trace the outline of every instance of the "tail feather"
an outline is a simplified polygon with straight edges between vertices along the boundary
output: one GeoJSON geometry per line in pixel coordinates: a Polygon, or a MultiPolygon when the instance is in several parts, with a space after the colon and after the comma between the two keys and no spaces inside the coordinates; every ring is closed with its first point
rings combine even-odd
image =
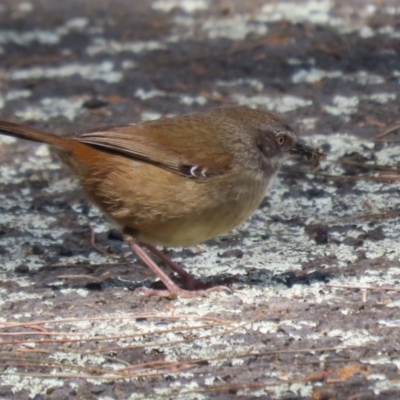
{"type": "Polygon", "coordinates": [[[45,143],[63,148],[69,149],[71,146],[72,140],[67,138],[44,132],[31,127],[19,124],[6,121],[0,121],[0,134],[3,134],[32,141],[45,143]]]}

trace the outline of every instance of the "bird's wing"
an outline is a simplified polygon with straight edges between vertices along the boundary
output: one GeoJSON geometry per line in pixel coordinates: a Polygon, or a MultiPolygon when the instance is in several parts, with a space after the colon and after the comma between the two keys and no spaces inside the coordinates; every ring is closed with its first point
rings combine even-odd
{"type": "Polygon", "coordinates": [[[102,149],[106,149],[126,157],[129,157],[156,165],[174,173],[194,178],[204,178],[210,176],[222,174],[230,169],[233,157],[222,145],[218,139],[217,127],[206,119],[200,114],[196,115],[168,118],[155,121],[110,128],[106,128],[82,134],[75,140],[102,149]]]}

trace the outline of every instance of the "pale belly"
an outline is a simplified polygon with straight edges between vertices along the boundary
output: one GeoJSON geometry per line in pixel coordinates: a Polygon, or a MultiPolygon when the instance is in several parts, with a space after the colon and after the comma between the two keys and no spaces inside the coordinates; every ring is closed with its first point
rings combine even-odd
{"type": "Polygon", "coordinates": [[[156,245],[173,246],[191,246],[211,239],[230,231],[247,220],[261,203],[266,193],[267,185],[261,184],[247,189],[249,189],[241,196],[235,199],[228,200],[213,207],[197,212],[193,210],[187,213],[183,213],[175,218],[167,219],[161,223],[157,222],[153,225],[144,224],[138,230],[137,237],[142,242],[156,245]]]}
{"type": "Polygon", "coordinates": [[[89,198],[122,227],[127,227],[142,242],[155,245],[176,246],[190,246],[206,241],[229,231],[244,222],[257,208],[265,196],[268,186],[272,179],[267,179],[260,171],[235,173],[209,178],[201,182],[188,179],[153,166],[138,164],[138,174],[129,174],[129,179],[115,168],[108,174],[96,180],[95,184],[90,186],[95,189],[96,196],[87,191],[89,198]],[[157,168],[157,174],[153,169],[157,168]]]}

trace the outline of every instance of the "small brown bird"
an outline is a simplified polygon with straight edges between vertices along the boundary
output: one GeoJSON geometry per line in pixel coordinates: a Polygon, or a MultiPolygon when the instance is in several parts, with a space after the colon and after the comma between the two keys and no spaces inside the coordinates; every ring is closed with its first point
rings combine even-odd
{"type": "Polygon", "coordinates": [[[158,250],[154,245],[177,246],[189,246],[208,240],[232,229],[246,220],[261,203],[269,186],[289,153],[303,154],[319,159],[322,153],[298,142],[296,135],[289,126],[272,113],[241,107],[220,109],[129,125],[103,128],[69,138],[43,132],[30,127],[0,120],[0,133],[47,144],[77,176],[88,198],[121,227],[125,238],[130,247],[161,280],[168,289],[163,291],[147,290],[148,295],[193,297],[215,290],[221,290],[221,286],[208,289],[158,250]],[[167,276],[140,246],[141,244],[163,261],[183,279],[184,289],[180,287],[167,276]]]}

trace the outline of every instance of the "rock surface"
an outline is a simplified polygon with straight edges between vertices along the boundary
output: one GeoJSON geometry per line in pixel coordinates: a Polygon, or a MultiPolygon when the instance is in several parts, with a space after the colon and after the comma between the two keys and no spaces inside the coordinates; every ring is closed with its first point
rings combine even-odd
{"type": "Polygon", "coordinates": [[[45,147],[0,135],[0,398],[136,399],[163,398],[188,399],[229,398],[301,399],[398,398],[400,390],[399,367],[400,243],[400,109],[400,7],[397,0],[368,2],[359,0],[257,1],[155,0],[151,1],[105,0],[89,1],[3,0],[0,5],[0,118],[22,122],[60,134],[68,134],[100,126],[122,124],[233,104],[249,105],[281,113],[312,144],[320,146],[330,154],[317,171],[302,160],[291,160],[279,176],[261,207],[248,222],[226,236],[194,248],[169,250],[174,260],[202,279],[234,276],[233,294],[215,293],[206,298],[165,300],[144,297],[136,289],[155,280],[148,270],[127,253],[128,248],[107,220],[85,200],[71,175],[45,147]],[[91,244],[91,225],[95,229],[96,245],[119,255],[115,259],[97,253],[91,244]]]}

